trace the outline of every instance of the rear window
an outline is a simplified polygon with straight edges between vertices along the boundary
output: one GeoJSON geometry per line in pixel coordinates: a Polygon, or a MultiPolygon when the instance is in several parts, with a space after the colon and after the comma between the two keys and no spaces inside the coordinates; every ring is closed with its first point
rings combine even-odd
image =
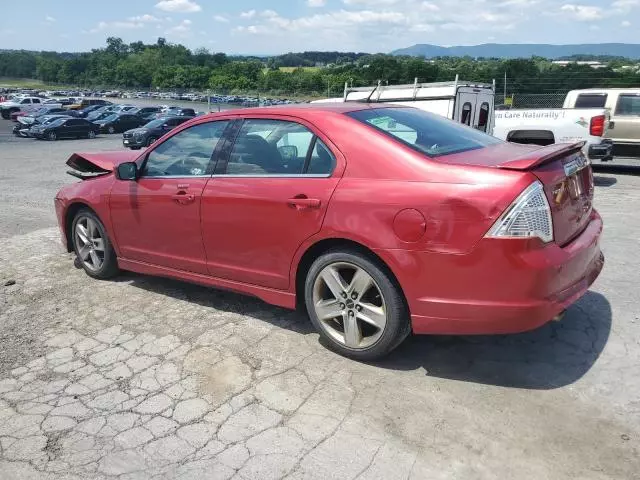
{"type": "Polygon", "coordinates": [[[503,143],[501,140],[437,115],[414,108],[381,108],[377,109],[368,109],[347,113],[347,115],[383,133],[420,152],[432,157],[457,153],[478,149],[497,144],[503,143]]]}
{"type": "Polygon", "coordinates": [[[579,94],[576,100],[575,108],[604,108],[606,104],[607,94],[579,94]]]}

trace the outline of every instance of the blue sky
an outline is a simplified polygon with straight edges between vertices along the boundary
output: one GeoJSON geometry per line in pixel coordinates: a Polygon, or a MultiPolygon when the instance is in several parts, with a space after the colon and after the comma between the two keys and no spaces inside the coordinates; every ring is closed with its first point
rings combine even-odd
{"type": "Polygon", "coordinates": [[[237,0],[233,2],[208,0],[116,0],[102,1],[72,0],[4,0],[0,25],[0,48],[19,48],[41,50],[85,51],[104,45],[107,36],[118,36],[129,42],[139,40],[152,43],[160,36],[192,48],[204,47],[210,50],[239,54],[271,54],[308,50],[328,50],[384,52],[418,43],[445,45],[464,45],[484,43],[592,43],[615,42],[640,43],[640,0],[317,0],[237,0]]]}

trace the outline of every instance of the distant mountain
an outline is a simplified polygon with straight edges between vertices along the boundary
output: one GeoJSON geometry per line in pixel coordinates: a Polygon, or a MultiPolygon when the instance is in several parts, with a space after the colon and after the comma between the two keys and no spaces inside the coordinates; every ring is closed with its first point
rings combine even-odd
{"type": "Polygon", "coordinates": [[[465,56],[491,58],[527,58],[536,56],[553,59],[575,55],[602,55],[624,57],[634,59],[640,59],[640,44],[608,43],[598,44],[556,45],[546,44],[485,44],[470,46],[459,46],[445,47],[427,44],[419,44],[406,48],[396,50],[390,53],[397,55],[422,56],[427,58],[451,56],[452,57],[461,57],[465,56]]]}

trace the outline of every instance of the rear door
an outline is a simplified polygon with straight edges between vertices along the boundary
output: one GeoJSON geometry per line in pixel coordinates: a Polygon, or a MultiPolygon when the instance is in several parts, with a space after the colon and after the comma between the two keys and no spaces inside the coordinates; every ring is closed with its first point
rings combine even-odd
{"type": "Polygon", "coordinates": [[[238,127],[237,136],[224,147],[225,154],[203,194],[202,209],[203,237],[210,275],[265,287],[285,289],[289,288],[289,272],[295,252],[305,240],[320,231],[329,200],[344,170],[344,160],[326,137],[301,120],[283,116],[271,116],[259,118],[247,118],[238,127]]]}
{"type": "Polygon", "coordinates": [[[476,114],[477,93],[465,91],[461,87],[457,93],[454,119],[463,124],[469,126],[473,126],[473,124],[476,114]]]}
{"type": "Polygon", "coordinates": [[[618,96],[615,107],[612,120],[610,123],[608,135],[616,143],[640,143],[640,93],[630,93],[621,92],[618,96]]]}

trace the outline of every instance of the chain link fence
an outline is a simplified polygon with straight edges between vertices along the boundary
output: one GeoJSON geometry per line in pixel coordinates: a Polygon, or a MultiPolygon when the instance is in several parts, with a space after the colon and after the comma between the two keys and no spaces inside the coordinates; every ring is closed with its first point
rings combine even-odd
{"type": "Polygon", "coordinates": [[[510,96],[507,96],[507,103],[508,105],[511,98],[511,107],[520,109],[529,108],[562,108],[567,92],[553,92],[555,93],[533,94],[515,93],[510,96]]]}

